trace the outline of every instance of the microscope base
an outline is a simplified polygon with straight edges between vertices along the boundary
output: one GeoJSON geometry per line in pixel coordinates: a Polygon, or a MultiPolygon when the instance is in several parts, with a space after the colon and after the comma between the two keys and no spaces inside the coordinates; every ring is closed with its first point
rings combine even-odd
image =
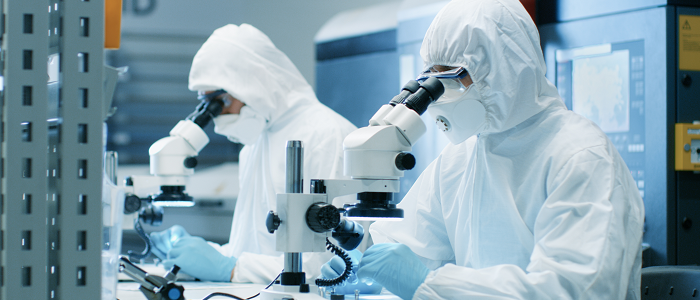
{"type": "Polygon", "coordinates": [[[285,292],[264,290],[260,294],[262,300],[326,300],[325,298],[317,294],[305,293],[293,292],[295,293],[289,292],[285,292]]]}
{"type": "Polygon", "coordinates": [[[310,293],[299,293],[299,286],[282,286],[277,284],[273,285],[272,289],[265,289],[260,292],[260,296],[261,300],[325,300],[325,298],[320,295],[318,287],[314,285],[310,286],[310,293]]]}

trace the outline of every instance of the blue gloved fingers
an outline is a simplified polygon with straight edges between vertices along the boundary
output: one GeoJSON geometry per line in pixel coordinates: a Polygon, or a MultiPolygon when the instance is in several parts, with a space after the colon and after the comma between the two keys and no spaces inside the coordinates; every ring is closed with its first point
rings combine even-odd
{"type": "Polygon", "coordinates": [[[197,250],[199,251],[203,251],[207,248],[211,248],[216,251],[213,247],[206,242],[203,238],[195,236],[190,236],[188,237],[184,237],[176,241],[168,253],[168,259],[175,259],[184,254],[188,254],[193,251],[197,250]]]}
{"type": "Polygon", "coordinates": [[[182,226],[178,225],[175,225],[167,229],[159,232],[153,232],[149,234],[151,242],[151,250],[156,256],[162,260],[167,259],[167,254],[170,250],[175,242],[181,237],[190,236],[182,226]]]}
{"type": "Polygon", "coordinates": [[[418,256],[414,253],[406,245],[400,244],[375,244],[366,251],[360,263],[358,274],[359,278],[370,278],[382,285],[388,290],[403,299],[411,299],[417,289],[424,281],[430,271],[422,262],[418,256]]]}
{"type": "Polygon", "coordinates": [[[223,281],[227,282],[231,280],[231,273],[237,261],[236,257],[226,257],[219,252],[200,237],[189,236],[181,238],[173,244],[172,248],[168,254],[168,258],[163,263],[166,268],[170,268],[174,265],[178,265],[181,269],[185,273],[201,280],[212,281],[223,281]]]}
{"type": "MultiPolygon", "coordinates": [[[[322,278],[327,279],[335,278],[339,276],[344,272],[345,268],[345,262],[339,256],[333,256],[327,263],[322,266],[321,272],[322,278]]],[[[353,268],[353,271],[356,271],[359,264],[359,261],[362,256],[362,252],[358,250],[347,251],[347,252],[351,259],[353,268]]]]}
{"type": "Polygon", "coordinates": [[[376,244],[367,249],[361,259],[358,270],[358,277],[363,278],[374,278],[376,274],[382,267],[381,263],[386,257],[390,255],[387,252],[392,244],[386,243],[376,244]]]}
{"type": "Polygon", "coordinates": [[[321,277],[325,279],[330,279],[338,277],[344,271],[345,265],[343,261],[338,257],[334,257],[321,267],[321,277]]]}

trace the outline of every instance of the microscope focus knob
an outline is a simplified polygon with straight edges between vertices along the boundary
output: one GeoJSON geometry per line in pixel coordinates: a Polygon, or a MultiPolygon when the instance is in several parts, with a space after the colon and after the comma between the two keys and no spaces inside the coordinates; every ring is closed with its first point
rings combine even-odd
{"type": "Polygon", "coordinates": [[[268,230],[268,232],[272,234],[273,233],[278,229],[281,223],[280,219],[273,211],[269,211],[269,212],[266,219],[266,226],[268,230]]]}
{"type": "Polygon", "coordinates": [[[184,166],[187,168],[192,168],[196,167],[198,162],[196,157],[192,156],[188,157],[183,161],[184,166]]]}
{"type": "Polygon", "coordinates": [[[124,201],[124,208],[123,213],[126,214],[130,214],[138,211],[141,207],[141,199],[136,196],[131,194],[127,194],[124,201]]]}
{"type": "Polygon", "coordinates": [[[337,208],[330,204],[319,202],[320,203],[315,203],[308,208],[306,215],[306,219],[308,227],[315,232],[321,233],[330,231],[337,227],[340,223],[340,214],[337,208]]]}
{"type": "Polygon", "coordinates": [[[395,158],[395,164],[398,169],[402,171],[406,170],[410,170],[414,168],[416,163],[415,157],[410,153],[403,152],[398,154],[395,158]]]}

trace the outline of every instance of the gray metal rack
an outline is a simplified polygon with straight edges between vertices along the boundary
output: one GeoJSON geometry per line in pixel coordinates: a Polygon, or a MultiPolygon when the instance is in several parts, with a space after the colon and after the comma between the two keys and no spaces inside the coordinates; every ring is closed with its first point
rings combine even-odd
{"type": "Polygon", "coordinates": [[[104,1],[74,0],[3,0],[2,5],[5,26],[2,37],[2,69],[4,80],[2,120],[2,212],[0,219],[2,233],[0,299],[100,299],[101,291],[102,206],[103,101],[103,87],[104,1]],[[46,63],[50,57],[59,58],[57,77],[49,79],[46,63]]]}

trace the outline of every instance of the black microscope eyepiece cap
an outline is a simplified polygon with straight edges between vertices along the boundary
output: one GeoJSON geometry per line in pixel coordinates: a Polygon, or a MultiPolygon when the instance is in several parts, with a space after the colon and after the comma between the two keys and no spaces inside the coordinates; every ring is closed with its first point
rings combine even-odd
{"type": "Polygon", "coordinates": [[[415,92],[420,88],[420,83],[415,80],[411,80],[405,84],[402,88],[401,92],[397,95],[393,97],[389,104],[393,106],[403,103],[405,99],[415,92]]]}
{"type": "Polygon", "coordinates": [[[405,102],[404,102],[407,107],[413,110],[420,115],[424,113],[432,102],[438,99],[444,92],[444,87],[442,83],[436,77],[431,77],[426,80],[420,84],[420,89],[407,98],[405,102]]]}

